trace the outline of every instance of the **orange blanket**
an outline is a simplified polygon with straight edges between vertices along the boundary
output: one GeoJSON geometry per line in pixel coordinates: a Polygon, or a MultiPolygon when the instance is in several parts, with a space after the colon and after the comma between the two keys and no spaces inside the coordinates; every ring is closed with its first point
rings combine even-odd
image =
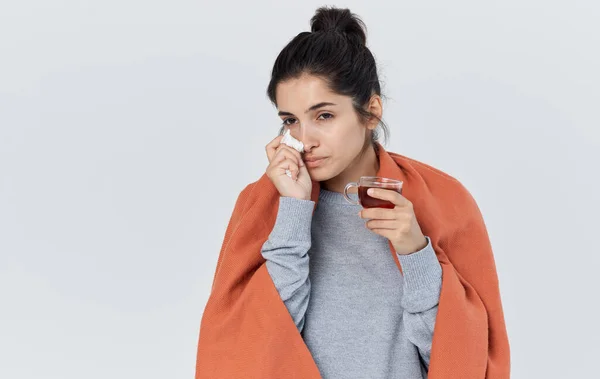
{"type": "MultiPolygon", "coordinates": [[[[429,236],[442,267],[442,287],[434,332],[428,378],[433,379],[492,379],[509,378],[510,366],[509,346],[493,253],[483,218],[473,197],[460,182],[441,171],[413,159],[387,151],[378,143],[380,168],[377,175],[403,180],[402,194],[413,203],[415,214],[424,234],[429,236]]],[[[224,237],[209,298],[202,317],[196,364],[196,379],[285,379],[294,378],[309,379],[321,377],[311,354],[272,282],[260,251],[275,223],[278,208],[279,194],[267,176],[263,175],[258,181],[250,184],[239,195],[224,237]]],[[[318,201],[319,183],[313,183],[312,200],[318,201]]],[[[390,250],[400,270],[401,266],[390,242],[390,250]]]]}

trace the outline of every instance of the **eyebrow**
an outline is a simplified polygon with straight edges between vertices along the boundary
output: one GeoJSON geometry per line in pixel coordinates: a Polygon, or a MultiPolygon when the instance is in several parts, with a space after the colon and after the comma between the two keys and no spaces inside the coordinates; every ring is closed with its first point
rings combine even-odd
{"type": "MultiPolygon", "coordinates": [[[[304,112],[307,113],[308,113],[322,107],[329,106],[335,106],[336,104],[329,102],[322,102],[312,106],[304,112]]],[[[289,112],[283,111],[279,111],[278,114],[280,116],[293,116],[293,114],[289,112]]]]}

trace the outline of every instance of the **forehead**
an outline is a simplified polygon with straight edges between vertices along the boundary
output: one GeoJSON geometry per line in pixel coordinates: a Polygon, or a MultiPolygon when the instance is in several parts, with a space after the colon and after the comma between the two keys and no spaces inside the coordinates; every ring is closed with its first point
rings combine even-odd
{"type": "Polygon", "coordinates": [[[287,80],[278,84],[276,92],[276,97],[277,105],[280,110],[293,111],[300,109],[303,111],[312,105],[320,102],[329,101],[337,104],[345,97],[337,94],[331,91],[324,80],[318,77],[310,75],[303,75],[300,77],[287,80]]]}

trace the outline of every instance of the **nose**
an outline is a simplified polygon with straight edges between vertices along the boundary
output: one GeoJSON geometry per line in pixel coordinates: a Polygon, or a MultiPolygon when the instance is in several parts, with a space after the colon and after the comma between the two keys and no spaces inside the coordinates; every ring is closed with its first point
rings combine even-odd
{"type": "Polygon", "coordinates": [[[305,151],[309,151],[318,145],[318,139],[315,132],[315,128],[311,125],[304,124],[300,124],[298,135],[294,137],[299,140],[303,143],[305,151]]]}

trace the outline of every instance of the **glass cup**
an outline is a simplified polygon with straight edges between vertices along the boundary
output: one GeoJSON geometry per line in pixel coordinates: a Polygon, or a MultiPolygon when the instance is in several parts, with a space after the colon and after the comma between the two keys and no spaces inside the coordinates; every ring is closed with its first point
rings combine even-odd
{"type": "Polygon", "coordinates": [[[344,198],[350,203],[354,205],[360,205],[364,208],[373,208],[375,207],[392,209],[396,205],[388,201],[372,197],[367,194],[368,188],[381,188],[395,191],[401,194],[403,181],[381,177],[376,177],[364,176],[360,178],[358,183],[352,182],[347,184],[344,189],[344,198]],[[348,190],[353,187],[358,187],[358,193],[359,201],[357,202],[351,199],[348,195],[348,190]]]}

